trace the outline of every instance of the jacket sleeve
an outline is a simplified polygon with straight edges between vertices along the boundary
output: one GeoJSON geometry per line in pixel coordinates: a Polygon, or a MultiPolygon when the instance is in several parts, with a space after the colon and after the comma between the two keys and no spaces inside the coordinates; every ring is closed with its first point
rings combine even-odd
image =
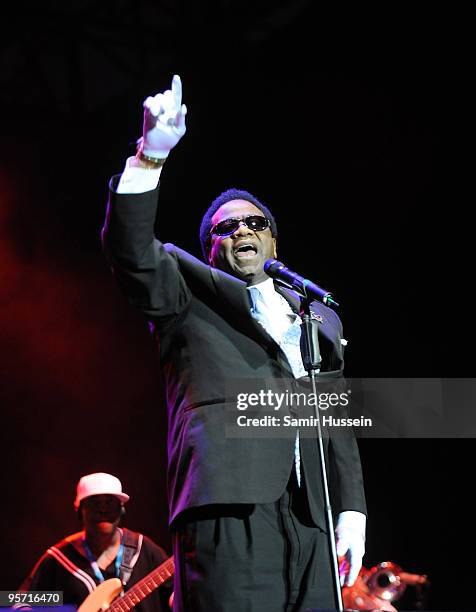
{"type": "Polygon", "coordinates": [[[35,565],[31,572],[17,589],[18,592],[25,592],[39,590],[49,591],[58,590],[59,586],[56,580],[56,563],[54,559],[45,553],[35,565]]]}
{"type": "MultiPolygon", "coordinates": [[[[367,513],[362,470],[360,455],[354,429],[352,426],[329,427],[329,458],[333,495],[333,510],[337,513],[348,510],[352,510],[367,513]]],[[[334,390],[338,392],[347,394],[348,386],[343,373],[344,363],[342,359],[343,349],[341,342],[343,335],[343,328],[339,316],[329,308],[326,312],[328,317],[332,316],[336,331],[337,346],[340,351],[340,357],[336,357],[334,367],[340,367],[340,376],[334,390]]],[[[338,419],[346,419],[351,416],[347,406],[339,404],[331,413],[338,419]]]]}
{"type": "Polygon", "coordinates": [[[105,222],[102,232],[103,247],[119,286],[131,304],[140,310],[160,328],[168,326],[185,312],[190,302],[191,294],[180,272],[177,260],[173,254],[168,253],[154,235],[154,227],[157,207],[158,189],[138,194],[117,194],[116,189],[119,177],[113,177],[110,184],[109,198],[105,222]]]}
{"type": "Polygon", "coordinates": [[[353,431],[349,431],[331,437],[329,447],[329,457],[332,482],[336,483],[333,489],[337,497],[333,502],[333,510],[337,513],[347,510],[352,510],[361,512],[367,514],[362,471],[360,456],[356,439],[353,431]]]}

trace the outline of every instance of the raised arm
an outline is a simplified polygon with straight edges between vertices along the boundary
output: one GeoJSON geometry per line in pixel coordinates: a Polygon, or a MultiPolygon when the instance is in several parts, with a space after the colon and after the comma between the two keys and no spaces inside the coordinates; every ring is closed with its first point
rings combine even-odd
{"type": "Polygon", "coordinates": [[[187,306],[190,295],[181,275],[175,258],[166,252],[154,235],[154,227],[157,210],[158,184],[162,168],[171,150],[186,132],[185,122],[186,108],[181,102],[182,90],[180,76],[174,75],[171,89],[144,100],[143,132],[139,141],[137,156],[128,158],[123,174],[111,180],[106,218],[102,233],[103,246],[118,283],[130,302],[149,317],[166,323],[180,314],[187,306]]]}

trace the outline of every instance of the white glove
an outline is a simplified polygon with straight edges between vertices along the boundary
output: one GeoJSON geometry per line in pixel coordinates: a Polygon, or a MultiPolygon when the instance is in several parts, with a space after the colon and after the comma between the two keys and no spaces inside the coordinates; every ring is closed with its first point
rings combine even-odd
{"type": "Polygon", "coordinates": [[[182,86],[179,75],[174,75],[171,86],[171,90],[167,90],[163,93],[159,93],[153,97],[149,96],[143,103],[144,109],[143,135],[141,145],[142,152],[147,156],[160,159],[165,159],[171,150],[186,132],[185,119],[187,109],[185,105],[181,103],[182,97],[182,86]]]}
{"type": "Polygon", "coordinates": [[[346,561],[344,569],[340,576],[341,586],[352,586],[358,575],[362,565],[362,560],[365,550],[365,538],[366,516],[360,512],[354,511],[344,511],[339,514],[337,524],[335,531],[336,537],[336,551],[338,557],[345,557],[346,561]]]}

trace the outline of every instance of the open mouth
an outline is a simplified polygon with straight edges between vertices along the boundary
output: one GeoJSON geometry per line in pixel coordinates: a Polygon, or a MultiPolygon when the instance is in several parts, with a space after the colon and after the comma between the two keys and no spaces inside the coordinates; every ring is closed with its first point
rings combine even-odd
{"type": "Polygon", "coordinates": [[[240,259],[246,259],[255,257],[257,253],[257,248],[253,244],[249,243],[242,243],[237,247],[233,250],[234,256],[240,259]]]}

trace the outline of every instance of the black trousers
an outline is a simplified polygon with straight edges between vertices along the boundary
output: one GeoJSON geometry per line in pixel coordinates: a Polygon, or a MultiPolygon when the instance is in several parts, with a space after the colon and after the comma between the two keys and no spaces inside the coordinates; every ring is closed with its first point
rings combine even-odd
{"type": "Polygon", "coordinates": [[[309,608],[336,609],[329,550],[327,535],[313,524],[309,512],[305,490],[298,488],[294,474],[281,499],[269,504],[214,505],[188,511],[174,528],[173,535],[175,565],[174,612],[296,612],[309,608]]]}

